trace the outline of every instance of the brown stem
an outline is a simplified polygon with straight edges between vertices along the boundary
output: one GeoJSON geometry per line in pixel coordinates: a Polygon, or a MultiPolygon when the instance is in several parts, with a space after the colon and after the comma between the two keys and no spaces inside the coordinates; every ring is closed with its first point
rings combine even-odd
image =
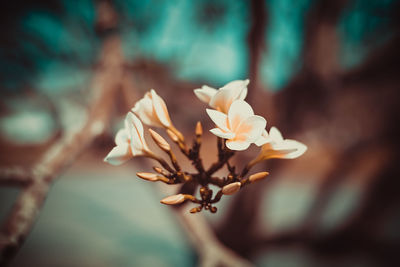
{"type": "Polygon", "coordinates": [[[161,164],[162,167],[168,171],[172,173],[176,173],[175,172],[169,165],[165,160],[159,157],[152,152],[150,151],[146,151],[145,157],[147,157],[153,159],[157,161],[161,164]]]}
{"type": "Polygon", "coordinates": [[[259,157],[258,157],[254,159],[247,164],[242,171],[240,175],[240,178],[242,178],[247,175],[247,174],[251,169],[253,166],[262,161],[263,160],[259,157]]]}
{"type": "Polygon", "coordinates": [[[220,187],[223,187],[225,185],[225,181],[223,179],[216,177],[210,177],[209,180],[210,183],[216,185],[220,187]]]}
{"type": "Polygon", "coordinates": [[[171,162],[172,163],[174,167],[177,172],[181,171],[181,168],[177,161],[176,157],[172,151],[171,150],[167,152],[169,153],[168,154],[170,158],[171,162]]]}
{"type": "Polygon", "coordinates": [[[21,187],[29,185],[32,181],[32,174],[28,171],[22,168],[18,167],[13,167],[15,168],[4,168],[0,169],[0,183],[1,185],[12,186],[19,186],[21,187]]]}
{"type": "Polygon", "coordinates": [[[108,36],[103,45],[99,67],[96,71],[91,87],[96,89],[86,124],[78,131],[71,131],[64,135],[62,139],[55,143],[44,155],[34,167],[31,176],[32,183],[22,190],[11,211],[1,229],[0,241],[0,252],[1,254],[0,265],[4,265],[11,260],[13,256],[17,253],[31,229],[35,221],[46,198],[49,189],[52,182],[62,170],[68,166],[95,138],[103,133],[106,126],[110,119],[111,109],[113,108],[115,92],[119,89],[123,74],[123,59],[120,44],[120,39],[115,36],[108,36]]]}
{"type": "Polygon", "coordinates": [[[226,158],[221,161],[215,163],[206,171],[206,175],[209,176],[213,174],[224,166],[227,160],[235,154],[232,153],[228,155],[227,154],[226,158]]]}

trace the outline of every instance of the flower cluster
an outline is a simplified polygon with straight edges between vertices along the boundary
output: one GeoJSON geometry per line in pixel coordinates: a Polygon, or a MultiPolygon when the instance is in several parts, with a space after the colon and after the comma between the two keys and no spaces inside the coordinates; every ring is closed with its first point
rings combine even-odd
{"type": "Polygon", "coordinates": [[[272,158],[293,159],[302,155],[308,149],[305,145],[297,141],[283,138],[279,130],[275,127],[271,127],[268,133],[266,129],[267,121],[261,116],[255,115],[253,109],[245,100],[248,89],[249,80],[235,80],[218,89],[213,88],[205,85],[201,88],[194,90],[195,95],[202,101],[209,105],[213,109],[206,109],[207,114],[217,126],[209,131],[217,136],[218,161],[206,169],[203,165],[200,155],[201,140],[203,132],[200,121],[196,126],[193,145],[189,148],[181,132],[174,127],[164,100],[152,89],[144,95],[126,115],[124,127],[117,132],[115,139],[116,145],[106,157],[104,161],[114,165],[120,165],[133,157],[140,156],[147,157],[158,161],[161,166],[153,168],[156,173],[141,172],[137,173],[138,177],[153,182],[160,181],[167,184],[194,183],[195,187],[199,187],[200,199],[196,198],[193,192],[183,192],[162,199],[161,203],[171,205],[180,204],[187,200],[199,205],[190,210],[191,214],[205,209],[215,213],[217,209],[213,204],[219,201],[223,195],[231,195],[237,192],[246,185],[253,183],[265,178],[270,173],[261,172],[250,175],[246,177],[251,168],[258,163],[272,158]],[[172,150],[170,145],[163,137],[153,130],[149,129],[150,136],[160,149],[168,154],[170,163],[150,150],[146,142],[142,122],[149,126],[164,128],[171,139],[179,148],[182,153],[191,161],[197,172],[193,173],[183,171],[172,150]],[[235,167],[230,165],[229,160],[236,152],[245,150],[252,144],[261,147],[259,154],[245,166],[241,172],[237,173],[235,167]],[[214,177],[215,172],[226,166],[229,172],[226,177],[214,177]],[[211,183],[221,188],[214,196],[209,186],[211,183]]]}

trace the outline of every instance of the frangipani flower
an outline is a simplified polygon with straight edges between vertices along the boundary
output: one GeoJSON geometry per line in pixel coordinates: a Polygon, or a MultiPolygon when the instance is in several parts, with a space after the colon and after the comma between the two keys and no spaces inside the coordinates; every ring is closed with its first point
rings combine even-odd
{"type": "Polygon", "coordinates": [[[168,128],[172,126],[171,120],[169,115],[167,107],[164,101],[155,91],[156,90],[151,89],[150,92],[147,92],[142,99],[138,101],[132,109],[133,112],[146,124],[150,126],[168,128]]]}
{"type": "Polygon", "coordinates": [[[254,114],[253,110],[249,104],[242,100],[235,100],[230,107],[227,115],[217,110],[207,109],[206,111],[217,127],[211,130],[210,131],[217,136],[228,140],[225,142],[227,147],[232,150],[246,150],[250,145],[252,143],[259,139],[266,125],[266,121],[263,117],[255,115],[254,114]]]}
{"type": "Polygon", "coordinates": [[[270,139],[268,134],[267,130],[264,129],[259,139],[256,140],[255,143],[257,146],[261,146],[268,142],[269,142],[270,139]]]}
{"type": "Polygon", "coordinates": [[[211,107],[224,113],[228,113],[230,107],[232,103],[236,100],[244,100],[247,95],[247,86],[249,83],[249,79],[245,80],[237,80],[230,82],[218,90],[211,87],[205,85],[200,89],[195,89],[194,92],[198,98],[202,101],[206,103],[211,107]]]}
{"type": "Polygon", "coordinates": [[[109,163],[113,165],[119,165],[127,161],[132,157],[144,155],[151,153],[148,147],[144,138],[143,127],[141,122],[132,112],[128,112],[124,122],[124,128],[120,129],[117,133],[115,139],[116,146],[112,149],[110,153],[105,157],[104,161],[109,163]]]}
{"type": "Polygon", "coordinates": [[[257,157],[261,160],[263,160],[271,158],[292,159],[296,158],[304,154],[307,149],[307,146],[297,141],[289,139],[283,139],[283,138],[279,130],[275,127],[271,127],[268,138],[268,142],[263,145],[260,155],[257,157]]]}

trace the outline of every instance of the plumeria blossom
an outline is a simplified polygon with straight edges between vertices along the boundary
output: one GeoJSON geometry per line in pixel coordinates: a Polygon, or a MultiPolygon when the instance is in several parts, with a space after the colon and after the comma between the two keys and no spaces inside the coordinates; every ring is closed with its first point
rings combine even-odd
{"type": "Polygon", "coordinates": [[[138,101],[132,109],[133,112],[146,124],[150,126],[168,128],[172,126],[171,120],[169,115],[167,107],[163,99],[156,93],[154,89],[151,89],[150,92],[147,92],[142,99],[138,101]]]}
{"type": "Polygon", "coordinates": [[[113,165],[119,165],[127,161],[132,157],[144,155],[151,153],[148,147],[144,138],[143,126],[141,122],[132,112],[128,112],[125,119],[124,124],[124,128],[120,129],[117,133],[115,137],[115,141],[116,145],[111,151],[105,158],[104,161],[109,163],[113,165]]]}
{"type": "Polygon", "coordinates": [[[136,156],[143,156],[156,161],[160,166],[153,166],[154,172],[137,172],[136,174],[139,178],[152,182],[160,182],[170,185],[184,184],[184,186],[188,183],[199,188],[200,198],[193,194],[178,194],[163,198],[160,202],[167,205],[178,205],[188,201],[198,205],[189,210],[190,213],[196,213],[206,209],[214,214],[218,210],[214,205],[223,197],[237,193],[245,187],[263,180],[269,175],[268,171],[250,173],[252,166],[271,158],[281,158],[292,159],[300,156],[308,149],[305,145],[294,140],[284,139],[278,129],[273,127],[267,132],[266,127],[267,122],[265,118],[254,114],[252,107],[244,100],[247,94],[247,86],[250,80],[237,80],[229,83],[218,90],[205,85],[200,89],[193,90],[197,97],[208,104],[211,108],[205,110],[216,126],[210,131],[219,138],[218,143],[218,160],[208,167],[204,165],[201,151],[203,130],[200,120],[196,125],[194,132],[195,137],[191,146],[186,143],[183,134],[175,128],[170,118],[167,107],[163,99],[152,89],[144,95],[126,115],[124,128],[118,131],[115,138],[116,145],[104,160],[113,165],[119,165],[136,156]],[[180,151],[191,163],[195,170],[186,171],[169,142],[160,134],[152,129],[148,129],[152,139],[164,155],[158,155],[149,150],[145,140],[142,122],[150,126],[160,127],[164,129],[172,141],[178,146],[180,151]],[[237,166],[233,166],[228,162],[234,155],[233,151],[244,151],[253,143],[261,147],[259,155],[243,165],[243,170],[237,171],[237,166]],[[226,165],[229,175],[217,177],[216,172],[221,170],[226,165]],[[214,194],[209,185],[219,187],[218,191],[214,194]],[[164,160],[167,155],[170,160],[164,160]]]}
{"type": "Polygon", "coordinates": [[[217,127],[210,130],[215,135],[222,138],[227,139],[226,144],[227,147],[232,150],[246,150],[249,146],[260,138],[262,133],[265,128],[267,122],[263,117],[255,115],[250,105],[246,102],[242,100],[237,100],[232,103],[227,114],[216,110],[208,109],[206,111],[217,127]]]}
{"type": "Polygon", "coordinates": [[[249,84],[249,80],[248,79],[244,80],[237,80],[230,82],[218,90],[214,88],[205,85],[200,89],[195,89],[194,92],[198,98],[202,101],[206,103],[211,107],[224,113],[227,114],[232,103],[236,100],[244,100],[247,95],[247,90],[248,92],[247,85],[249,84]]]}
{"type": "Polygon", "coordinates": [[[267,142],[262,147],[261,154],[260,152],[259,159],[263,160],[271,158],[290,159],[296,158],[304,154],[307,149],[307,146],[297,141],[289,139],[284,139],[281,134],[279,130],[275,127],[271,127],[267,140],[267,142]]]}
{"type": "Polygon", "coordinates": [[[257,146],[261,146],[270,141],[270,140],[267,130],[264,129],[259,139],[256,140],[255,143],[257,146]]]}

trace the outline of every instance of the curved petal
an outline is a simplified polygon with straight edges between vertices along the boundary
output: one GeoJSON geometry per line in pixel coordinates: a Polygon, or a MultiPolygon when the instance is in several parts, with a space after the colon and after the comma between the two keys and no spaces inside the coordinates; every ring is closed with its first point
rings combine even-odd
{"type": "Polygon", "coordinates": [[[228,119],[227,115],[221,112],[214,110],[210,109],[206,109],[207,114],[208,114],[211,119],[216,125],[219,128],[223,131],[226,132],[230,132],[229,128],[228,127],[228,119]]]}
{"type": "Polygon", "coordinates": [[[246,98],[248,91],[247,86],[249,82],[249,79],[248,79],[244,81],[246,82],[246,84],[245,88],[242,90],[241,94],[240,94],[238,99],[240,100],[244,100],[246,98]]]}
{"type": "Polygon", "coordinates": [[[259,138],[254,142],[257,146],[261,146],[269,142],[270,140],[269,135],[268,137],[268,132],[264,129],[262,133],[260,138],[259,138]]]}
{"type": "Polygon", "coordinates": [[[289,159],[293,159],[299,157],[305,153],[307,149],[307,146],[300,142],[294,140],[288,139],[287,138],[284,142],[287,149],[290,150],[292,150],[281,157],[282,158],[289,159]]]}
{"type": "Polygon", "coordinates": [[[223,132],[221,129],[217,128],[213,128],[215,129],[211,129],[210,132],[219,137],[226,139],[231,139],[235,137],[235,134],[230,132],[223,132]]]}
{"type": "Polygon", "coordinates": [[[157,127],[162,127],[162,125],[159,120],[155,118],[155,114],[153,112],[153,104],[149,93],[146,93],[144,97],[136,103],[132,110],[146,125],[157,127]]]}
{"type": "Polygon", "coordinates": [[[128,143],[124,145],[119,145],[114,147],[104,159],[104,162],[106,162],[112,165],[114,165],[116,166],[121,164],[125,162],[131,158],[132,156],[128,143]]]}
{"type": "Polygon", "coordinates": [[[232,104],[229,109],[228,115],[229,127],[233,132],[236,132],[237,128],[239,127],[240,123],[248,118],[254,114],[252,107],[246,102],[242,100],[237,100],[232,103],[232,104]]]}
{"type": "Polygon", "coordinates": [[[159,121],[160,121],[163,126],[167,128],[171,126],[171,122],[168,111],[167,107],[164,101],[155,91],[156,90],[151,89],[151,96],[152,98],[153,108],[159,121]]]}
{"type": "Polygon", "coordinates": [[[123,128],[118,131],[115,137],[115,141],[116,145],[121,145],[128,144],[130,139],[128,131],[126,128],[123,128]]]}
{"type": "MultiPolygon", "coordinates": [[[[218,91],[211,99],[209,105],[214,108],[219,109],[223,112],[227,113],[233,101],[239,99],[242,94],[243,90],[247,90],[247,86],[248,82],[240,80],[236,80],[229,83],[224,86],[220,89],[218,91]]],[[[247,91],[245,94],[247,95],[247,91]]]]}
{"type": "Polygon", "coordinates": [[[247,86],[249,83],[250,82],[249,79],[245,79],[247,80],[235,80],[228,83],[221,88],[222,89],[227,89],[232,90],[236,89],[243,90],[245,88],[247,88],[247,86]]]}
{"type": "Polygon", "coordinates": [[[201,89],[195,89],[194,92],[197,97],[203,102],[207,103],[208,104],[213,96],[217,93],[217,89],[215,89],[206,85],[203,85],[201,89]]]}
{"type": "Polygon", "coordinates": [[[276,127],[272,126],[270,129],[269,134],[270,137],[272,142],[276,143],[280,143],[284,140],[281,133],[276,127]]]}
{"type": "Polygon", "coordinates": [[[266,121],[263,117],[255,115],[248,118],[241,123],[238,128],[235,132],[236,136],[235,136],[234,140],[239,141],[244,140],[247,142],[252,143],[259,139],[266,125],[266,121]]]}
{"type": "Polygon", "coordinates": [[[129,131],[131,139],[130,142],[131,147],[133,156],[141,155],[143,154],[143,150],[148,150],[148,147],[144,138],[144,135],[143,126],[141,122],[133,113],[129,112],[128,113],[126,119],[128,123],[129,131]]]}
{"type": "Polygon", "coordinates": [[[245,150],[250,146],[250,142],[248,142],[245,140],[227,140],[226,143],[226,145],[229,149],[234,150],[240,151],[245,150]]]}

